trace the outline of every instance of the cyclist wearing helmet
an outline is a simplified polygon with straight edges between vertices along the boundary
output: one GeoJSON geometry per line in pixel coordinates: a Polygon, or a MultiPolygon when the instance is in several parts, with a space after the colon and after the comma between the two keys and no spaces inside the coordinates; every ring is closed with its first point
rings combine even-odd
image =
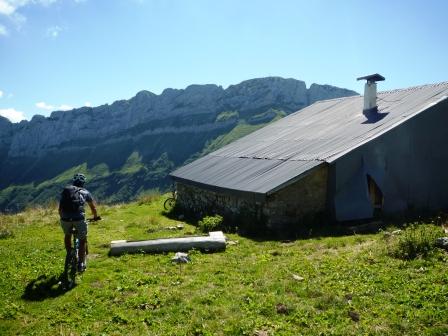
{"type": "Polygon", "coordinates": [[[74,175],[71,185],[65,187],[61,195],[59,206],[60,223],[65,235],[64,241],[67,252],[69,252],[71,248],[71,243],[72,227],[76,228],[77,233],[76,233],[80,241],[79,252],[79,262],[78,269],[81,273],[86,269],[85,257],[87,233],[88,229],[86,220],[84,206],[86,202],[88,204],[93,214],[94,220],[100,219],[97,212],[94,200],[90,192],[84,188],[84,186],[86,179],[83,174],[78,173],[74,175]]]}

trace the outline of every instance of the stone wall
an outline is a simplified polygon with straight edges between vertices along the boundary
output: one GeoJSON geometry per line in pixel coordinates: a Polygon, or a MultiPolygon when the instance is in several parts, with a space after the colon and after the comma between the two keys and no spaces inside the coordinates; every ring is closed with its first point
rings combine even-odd
{"type": "Polygon", "coordinates": [[[314,215],[324,213],[326,209],[327,183],[328,169],[326,165],[316,169],[303,178],[292,184],[267,197],[264,202],[257,201],[250,194],[238,196],[209,190],[179,182],[176,183],[177,193],[177,207],[188,216],[199,219],[206,215],[221,214],[230,222],[236,222],[238,226],[244,225],[255,226],[266,226],[271,229],[283,229],[285,225],[298,224],[302,221],[311,219],[314,215]]]}
{"type": "Polygon", "coordinates": [[[327,189],[328,169],[328,165],[322,165],[300,180],[273,194],[268,196],[267,200],[263,205],[263,214],[267,221],[267,226],[273,228],[293,224],[299,224],[304,221],[309,222],[313,222],[321,217],[320,215],[325,214],[327,205],[327,189]]]}
{"type": "Polygon", "coordinates": [[[199,219],[207,215],[221,214],[231,220],[234,220],[242,215],[247,215],[257,220],[261,220],[262,210],[262,204],[256,201],[248,195],[248,197],[243,197],[230,194],[217,192],[178,182],[176,183],[177,197],[176,207],[177,206],[190,217],[199,219]]]}

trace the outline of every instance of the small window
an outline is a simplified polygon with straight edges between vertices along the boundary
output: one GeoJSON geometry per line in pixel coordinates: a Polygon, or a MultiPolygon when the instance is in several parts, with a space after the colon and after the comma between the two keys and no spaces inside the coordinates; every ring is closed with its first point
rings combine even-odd
{"type": "Polygon", "coordinates": [[[381,190],[376,183],[373,178],[369,175],[367,175],[367,182],[369,195],[372,205],[375,210],[381,210],[383,206],[384,201],[383,194],[381,190]]]}

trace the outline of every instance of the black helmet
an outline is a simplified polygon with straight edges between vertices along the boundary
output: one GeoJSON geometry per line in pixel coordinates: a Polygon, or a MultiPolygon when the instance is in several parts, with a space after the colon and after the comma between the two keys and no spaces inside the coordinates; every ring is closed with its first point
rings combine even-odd
{"type": "Polygon", "coordinates": [[[73,185],[81,187],[85,184],[86,180],[85,175],[80,173],[78,173],[73,176],[73,185]]]}

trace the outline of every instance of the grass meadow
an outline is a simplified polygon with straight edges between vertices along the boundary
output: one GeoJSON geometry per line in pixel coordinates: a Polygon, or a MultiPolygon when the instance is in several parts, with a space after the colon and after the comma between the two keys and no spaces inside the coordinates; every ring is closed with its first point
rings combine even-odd
{"type": "Polygon", "coordinates": [[[0,335],[254,335],[258,336],[279,335],[448,335],[448,254],[428,243],[412,255],[408,254],[406,244],[413,245],[416,241],[443,235],[441,228],[432,224],[420,224],[407,227],[397,234],[391,234],[394,228],[374,234],[307,238],[292,240],[255,239],[227,233],[228,245],[224,252],[212,253],[190,252],[191,262],[180,266],[171,262],[174,253],[160,254],[131,254],[115,257],[108,257],[110,241],[119,239],[136,240],[197,234],[196,227],[182,221],[168,218],[162,210],[164,197],[150,196],[133,203],[99,207],[103,221],[90,224],[88,270],[77,278],[78,286],[65,292],[58,283],[62,272],[65,254],[62,235],[55,206],[31,209],[17,215],[0,215],[0,335]],[[184,225],[182,229],[172,229],[180,224],[184,225]]]}

